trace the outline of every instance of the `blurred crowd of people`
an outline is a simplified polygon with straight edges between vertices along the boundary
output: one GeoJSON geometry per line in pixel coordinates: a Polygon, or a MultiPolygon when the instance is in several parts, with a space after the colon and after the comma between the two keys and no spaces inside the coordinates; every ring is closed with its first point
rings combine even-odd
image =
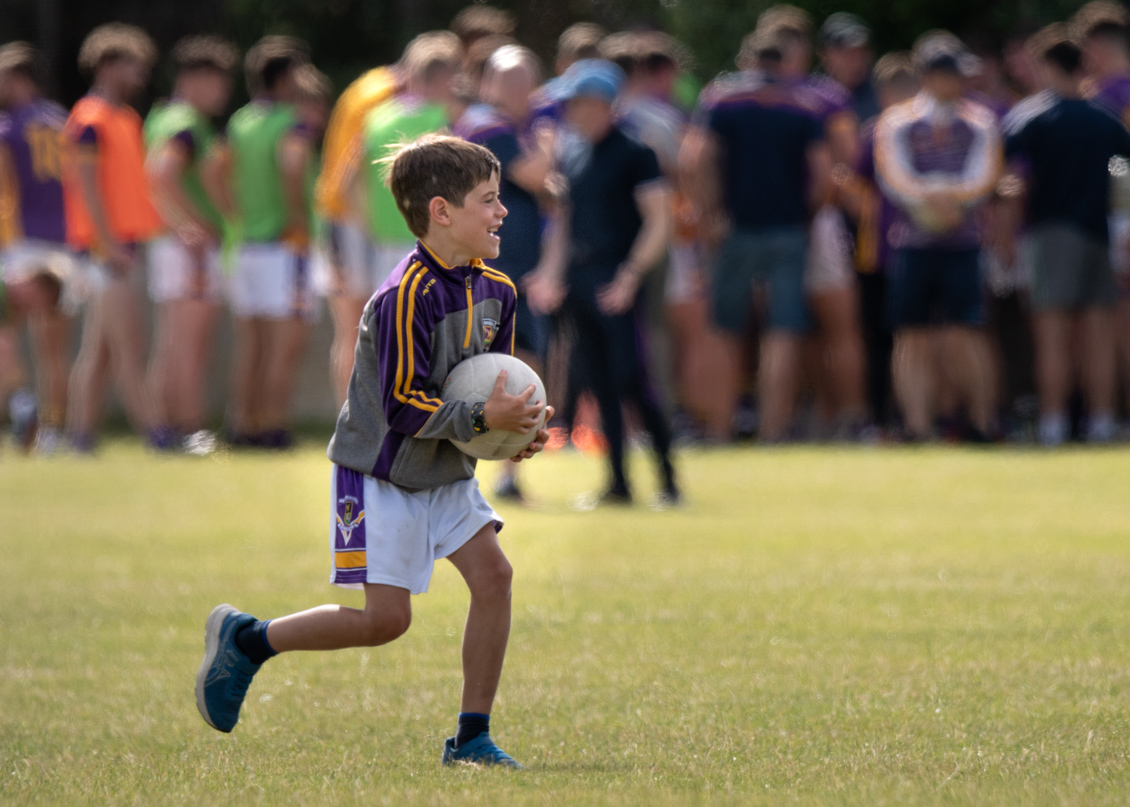
{"type": "Polygon", "coordinates": [[[1014,31],[1001,42],[929,31],[908,51],[876,56],[867,22],[842,11],[816,25],[806,11],[784,4],[767,9],[741,45],[734,70],[696,87],[686,47],[660,31],[607,32],[593,23],[576,23],[561,34],[550,78],[537,55],[514,39],[514,18],[487,5],[470,6],[445,30],[416,36],[396,63],[366,71],[337,96],[299,39],[268,35],[247,52],[242,66],[251,101],[215,128],[227,111],[239,55],[231,43],[210,36],[187,37],[173,51],[175,90],[142,120],[129,104],[144,90],[159,54],[144,31],[122,24],[103,25],[88,36],[79,56],[92,88],[69,112],[42,96],[39,57],[26,42],[0,47],[0,390],[19,441],[40,451],[93,451],[107,385],[112,381],[131,424],[157,449],[208,453],[221,438],[234,446],[288,447],[297,371],[323,298],[335,325],[328,377],[344,402],[362,308],[416,242],[384,181],[384,158],[395,145],[444,128],[491,149],[502,163],[501,198],[508,210],[497,267],[520,288],[516,353],[542,373],[558,408],[553,440],[608,452],[612,497],[630,498],[623,448],[632,432],[653,448],[669,483],[672,441],[934,440],[1110,443],[1124,437],[1130,392],[1130,17],[1120,3],[1088,2],[1067,23],[1014,31]],[[209,431],[206,386],[218,317],[225,306],[233,319],[230,397],[220,433],[209,431]],[[18,331],[25,323],[34,361],[27,369],[19,359],[18,331]],[[81,349],[72,363],[69,329],[82,310],[81,349]],[[144,288],[156,307],[151,345],[144,322],[144,288]]]}

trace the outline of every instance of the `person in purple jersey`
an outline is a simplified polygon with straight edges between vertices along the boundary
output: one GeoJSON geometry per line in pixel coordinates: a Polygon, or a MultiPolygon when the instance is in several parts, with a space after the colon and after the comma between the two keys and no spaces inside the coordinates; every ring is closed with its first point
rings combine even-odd
{"type": "MultiPolygon", "coordinates": [[[[495,429],[530,434],[547,406],[532,399],[533,384],[517,397],[506,394],[504,371],[485,401],[440,400],[444,380],[460,361],[488,352],[513,353],[516,295],[512,281],[482,262],[499,256],[499,229],[507,212],[499,198],[500,163],[487,149],[450,136],[426,135],[399,150],[390,162],[389,183],[399,210],[420,241],[364,307],[348,394],[327,452],[333,463],[330,533],[334,585],[365,591],[364,609],[326,605],[264,622],[224,604],[216,607],[206,622],[206,653],[196,681],[197,706],[206,723],[223,732],[234,730],[249,683],[267,659],[286,651],[339,649],[387,644],[405,633],[411,621],[411,595],[426,592],[436,559],[449,558],[470,588],[471,602],[463,639],[463,691],[456,735],[445,741],[441,762],[521,767],[490,738],[490,714],[500,679],[510,630],[512,568],[497,539],[503,521],[481,494],[475,475],[475,461],[452,444],[495,429]]],[[[531,458],[542,449],[549,434],[542,428],[515,461],[531,458]]]]}
{"type": "MultiPolygon", "coordinates": [[[[75,277],[72,255],[66,244],[65,222],[60,171],[60,136],[68,114],[65,109],[41,96],[39,56],[29,44],[17,41],[0,48],[0,134],[0,263],[3,267],[3,280],[14,281],[47,268],[71,282],[75,277]]],[[[39,417],[36,451],[51,454],[58,446],[65,418],[70,360],[68,348],[72,312],[64,305],[38,309],[27,321],[38,382],[39,417]]]]}
{"type": "Polygon", "coordinates": [[[880,118],[875,131],[875,164],[879,184],[898,209],[890,234],[890,246],[896,250],[889,290],[889,309],[896,340],[894,381],[909,439],[927,440],[933,432],[934,385],[933,336],[940,336],[946,353],[946,367],[953,388],[966,407],[973,440],[988,441],[992,424],[993,404],[989,358],[979,331],[983,318],[977,209],[995,186],[1001,170],[1002,146],[993,112],[966,99],[963,69],[968,55],[961,42],[949,32],[926,33],[915,46],[914,57],[923,82],[923,90],[911,100],[888,109],[880,118]]]}
{"type": "MultiPolygon", "coordinates": [[[[485,63],[480,93],[482,102],[468,108],[454,127],[454,134],[489,149],[499,160],[502,167],[500,195],[508,210],[499,257],[491,262],[492,267],[505,273],[518,287],[518,297],[515,354],[541,374],[548,349],[549,325],[546,317],[531,310],[524,289],[524,278],[535,271],[541,259],[541,209],[539,199],[548,201],[553,166],[549,131],[542,129],[538,135],[531,130],[531,97],[539,82],[541,71],[537,58],[529,49],[515,45],[507,45],[495,51],[485,63]]],[[[523,496],[516,480],[517,465],[506,465],[496,485],[495,496],[522,501],[523,496]]]]}
{"type": "MultiPolygon", "coordinates": [[[[1071,20],[1072,33],[1082,44],[1084,63],[1090,81],[1093,101],[1130,128],[1130,49],[1126,43],[1130,31],[1130,14],[1122,4],[1098,0],[1084,5],[1071,20]]],[[[1120,296],[1115,315],[1116,342],[1121,364],[1121,385],[1126,395],[1126,406],[1130,410],[1130,164],[1123,161],[1116,164],[1113,172],[1110,226],[1111,234],[1111,259],[1120,287],[1120,296]]]]}
{"type": "MultiPolygon", "coordinates": [[[[850,253],[850,238],[837,200],[831,195],[815,214],[810,229],[804,283],[818,333],[805,342],[805,358],[814,380],[823,428],[833,436],[850,439],[859,437],[867,415],[864,387],[864,353],[859,324],[858,297],[850,253]]],[[[778,75],[782,82],[817,99],[816,115],[824,127],[835,173],[846,174],[854,164],[858,147],[858,122],[850,92],[829,76],[811,73],[813,55],[811,19],[807,13],[793,6],[779,5],[766,10],[758,20],[758,30],[776,44],[781,57],[778,75]]]]}
{"type": "Polygon", "coordinates": [[[25,451],[29,450],[36,433],[36,400],[31,390],[21,389],[25,374],[19,356],[19,327],[25,320],[57,309],[62,290],[62,284],[58,275],[47,269],[39,269],[18,279],[0,280],[0,406],[7,402],[12,433],[15,443],[25,451]]]}

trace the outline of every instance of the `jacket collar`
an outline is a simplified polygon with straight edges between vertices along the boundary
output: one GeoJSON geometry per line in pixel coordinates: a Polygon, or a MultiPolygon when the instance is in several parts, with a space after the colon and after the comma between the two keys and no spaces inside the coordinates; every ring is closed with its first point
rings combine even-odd
{"type": "Polygon", "coordinates": [[[462,281],[468,274],[481,274],[485,266],[481,259],[475,258],[469,264],[460,266],[451,266],[445,262],[430,248],[421,240],[417,240],[417,250],[423,262],[442,276],[462,281]]]}

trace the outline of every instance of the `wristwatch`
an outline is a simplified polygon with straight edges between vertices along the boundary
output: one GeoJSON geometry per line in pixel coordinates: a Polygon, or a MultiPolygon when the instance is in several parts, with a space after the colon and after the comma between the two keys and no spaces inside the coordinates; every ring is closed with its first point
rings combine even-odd
{"type": "Polygon", "coordinates": [[[485,412],[485,402],[479,402],[472,405],[471,413],[471,417],[473,428],[476,434],[482,435],[487,433],[489,429],[486,423],[485,412]]]}

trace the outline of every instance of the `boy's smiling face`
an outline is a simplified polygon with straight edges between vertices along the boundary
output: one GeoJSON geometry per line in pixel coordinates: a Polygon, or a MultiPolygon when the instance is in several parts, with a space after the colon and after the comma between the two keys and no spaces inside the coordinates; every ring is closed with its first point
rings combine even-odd
{"type": "Polygon", "coordinates": [[[491,259],[498,257],[500,246],[499,228],[508,212],[499,199],[499,175],[495,171],[490,178],[480,183],[465,196],[460,207],[448,204],[447,211],[451,221],[447,233],[452,251],[461,257],[491,259]]]}

